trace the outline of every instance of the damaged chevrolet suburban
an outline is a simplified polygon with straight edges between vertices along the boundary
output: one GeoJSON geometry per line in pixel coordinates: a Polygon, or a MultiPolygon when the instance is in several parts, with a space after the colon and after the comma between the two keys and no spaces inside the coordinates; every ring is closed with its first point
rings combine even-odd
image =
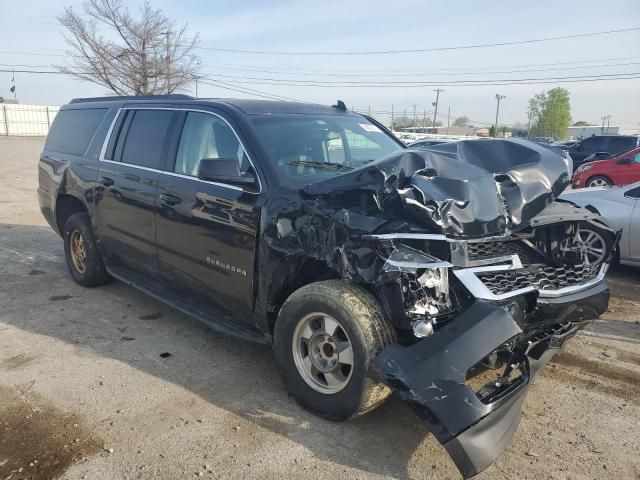
{"type": "Polygon", "coordinates": [[[341,421],[375,409],[394,391],[407,402],[446,449],[465,478],[489,466],[508,445],[519,423],[523,400],[537,373],[572,335],[608,308],[608,289],[603,280],[619,238],[593,212],[557,198],[570,182],[565,160],[555,151],[525,140],[469,140],[436,145],[427,150],[409,150],[382,125],[371,118],[349,111],[341,101],[332,107],[300,103],[195,98],[172,96],[76,99],[59,110],[39,161],[39,200],[45,219],[62,236],[69,272],[78,284],[92,288],[115,277],[202,321],[217,331],[271,345],[288,390],[299,403],[322,417],[341,421]]]}

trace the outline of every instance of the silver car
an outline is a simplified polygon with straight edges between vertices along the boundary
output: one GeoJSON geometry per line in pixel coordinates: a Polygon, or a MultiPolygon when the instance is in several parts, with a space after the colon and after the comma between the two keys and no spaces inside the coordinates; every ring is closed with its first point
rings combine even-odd
{"type": "MultiPolygon", "coordinates": [[[[566,200],[581,206],[597,210],[606,224],[614,230],[622,229],[622,235],[619,246],[620,263],[629,265],[640,266],[640,181],[630,185],[614,187],[598,187],[567,191],[558,198],[566,200]]],[[[594,244],[592,248],[600,248],[596,244],[599,240],[585,232],[584,242],[594,244]]]]}

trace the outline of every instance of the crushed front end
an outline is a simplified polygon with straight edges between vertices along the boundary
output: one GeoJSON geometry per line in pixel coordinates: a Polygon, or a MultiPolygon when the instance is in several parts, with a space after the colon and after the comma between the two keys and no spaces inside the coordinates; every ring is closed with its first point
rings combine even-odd
{"type": "Polygon", "coordinates": [[[311,184],[303,190],[301,204],[277,211],[273,233],[266,237],[269,255],[286,255],[288,269],[299,258],[325,264],[335,276],[364,286],[376,296],[400,341],[385,348],[371,365],[370,375],[387,384],[409,403],[449,453],[464,477],[473,476],[491,464],[509,443],[519,423],[522,402],[538,371],[560,350],[566,340],[607,309],[609,294],[603,279],[621,234],[611,231],[594,212],[557,199],[570,182],[565,159],[549,149],[523,140],[483,140],[446,143],[424,151],[405,150],[327,181],[311,184]]]}
{"type": "Polygon", "coordinates": [[[565,341],[607,309],[609,294],[603,279],[619,236],[599,222],[591,212],[577,209],[567,204],[554,207],[527,228],[499,238],[458,240],[431,234],[387,234],[366,236],[365,240],[378,241],[378,254],[386,259],[383,270],[396,273],[405,326],[412,326],[402,343],[389,346],[377,358],[372,367],[372,375],[386,383],[406,401],[444,446],[465,478],[475,475],[493,463],[509,443],[520,421],[522,402],[537,373],[563,346],[565,341]],[[584,241],[594,236],[599,240],[590,247],[584,241]]]}

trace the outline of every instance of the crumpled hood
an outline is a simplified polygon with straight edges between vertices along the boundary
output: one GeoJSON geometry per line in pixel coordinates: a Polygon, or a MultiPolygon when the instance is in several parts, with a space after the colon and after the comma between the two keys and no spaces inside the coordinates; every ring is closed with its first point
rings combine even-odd
{"type": "Polygon", "coordinates": [[[371,190],[382,215],[390,220],[399,219],[406,220],[418,227],[434,229],[450,236],[463,238],[502,235],[525,226],[563,191],[570,181],[565,161],[561,155],[552,150],[526,140],[506,139],[468,140],[437,145],[425,150],[406,150],[386,157],[372,164],[341,176],[305,187],[304,193],[310,195],[338,195],[356,190],[371,190]]]}

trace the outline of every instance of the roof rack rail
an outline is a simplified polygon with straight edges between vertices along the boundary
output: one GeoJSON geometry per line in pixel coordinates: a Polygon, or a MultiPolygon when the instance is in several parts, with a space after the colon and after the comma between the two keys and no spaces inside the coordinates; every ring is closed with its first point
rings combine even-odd
{"type": "Polygon", "coordinates": [[[99,97],[77,98],[72,99],[69,103],[71,104],[78,103],[109,101],[120,100],[185,100],[192,99],[195,97],[183,94],[165,94],[161,95],[151,95],[129,96],[109,96],[99,97]]]}

